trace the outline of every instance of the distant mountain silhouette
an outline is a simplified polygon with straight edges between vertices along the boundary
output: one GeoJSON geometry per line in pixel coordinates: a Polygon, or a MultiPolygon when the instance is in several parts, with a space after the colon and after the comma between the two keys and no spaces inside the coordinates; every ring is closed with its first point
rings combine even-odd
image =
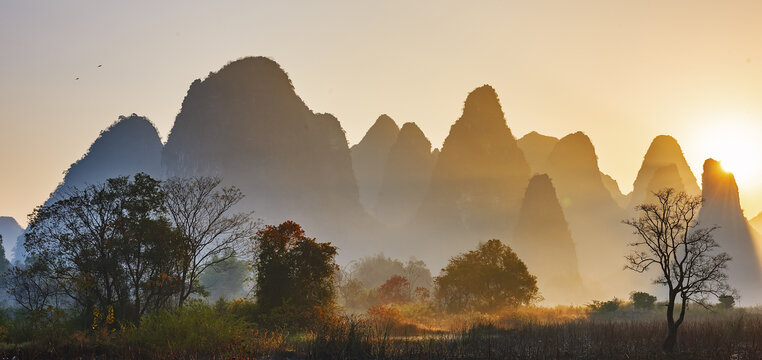
{"type": "Polygon", "coordinates": [[[629,202],[629,197],[623,194],[620,189],[617,181],[607,174],[601,173],[601,178],[604,186],[608,191],[614,201],[622,208],[626,207],[629,202]]]}
{"type": "Polygon", "coordinates": [[[572,301],[578,304],[589,300],[586,296],[578,268],[577,253],[570,231],[549,175],[543,174],[534,176],[530,181],[523,200],[513,238],[510,245],[521,259],[525,262],[530,273],[537,276],[539,289],[547,304],[567,304],[572,301]]]}
{"type": "Polygon", "coordinates": [[[441,150],[432,175],[431,184],[418,215],[420,222],[435,229],[463,229],[472,234],[493,234],[509,228],[515,221],[522,196],[530,176],[530,169],[507,124],[496,93],[492,87],[486,85],[472,91],[466,99],[462,116],[452,126],[441,150]]]}
{"type": "Polygon", "coordinates": [[[418,210],[429,185],[436,155],[431,150],[431,143],[415,123],[410,122],[403,125],[396,140],[389,153],[385,167],[383,181],[374,212],[375,216],[384,223],[392,225],[401,225],[411,220],[418,210]]]}
{"type": "Polygon", "coordinates": [[[398,136],[400,130],[396,123],[388,116],[384,114],[379,117],[360,142],[350,148],[350,152],[352,160],[352,165],[357,181],[360,197],[360,201],[364,207],[369,212],[373,212],[376,206],[376,201],[384,179],[384,171],[390,151],[398,136]]]}
{"type": "MultiPolygon", "coordinates": [[[[93,142],[83,157],[71,165],[66,172],[63,180],[44,204],[50,204],[64,197],[73,189],[101,183],[110,178],[121,176],[131,176],[139,172],[143,172],[157,178],[162,176],[161,164],[162,142],[155,127],[147,118],[133,114],[129,116],[120,116],[118,120],[101,133],[97,139],[93,142]]],[[[26,255],[23,245],[23,237],[18,237],[14,251],[14,261],[23,259],[26,255]]]]}
{"type": "Polygon", "coordinates": [[[275,61],[262,57],[249,57],[230,63],[203,80],[196,80],[191,84],[165,146],[163,162],[168,176],[216,175],[222,177],[226,183],[238,186],[246,196],[241,206],[257,211],[256,215],[271,223],[278,223],[286,219],[292,219],[305,226],[309,233],[333,241],[345,240],[349,237],[342,234],[350,227],[364,226],[358,222],[370,219],[360,204],[358,191],[345,134],[338,120],[330,114],[314,114],[296,93],[288,76],[275,61]]]}
{"type": "Polygon", "coordinates": [[[759,239],[759,235],[752,230],[741,209],[738,188],[733,174],[723,170],[720,163],[713,159],[707,159],[703,164],[702,185],[702,194],[704,201],[699,216],[699,222],[701,227],[719,226],[714,235],[721,247],[721,251],[725,251],[733,258],[728,267],[729,281],[731,285],[736,288],[747,305],[758,303],[762,300],[762,269],[760,265],[758,248],[755,239],[759,239]]]}
{"type": "Polygon", "coordinates": [[[580,273],[591,291],[596,289],[616,293],[613,289],[619,286],[623,287],[618,291],[624,291],[626,286],[632,286],[622,279],[624,275],[622,270],[627,241],[630,235],[629,230],[622,226],[621,221],[626,218],[626,213],[615,202],[603,182],[594,147],[588,136],[580,131],[561,138],[549,156],[547,163],[548,172],[556,189],[560,203],[575,239],[580,262],[580,273]]]}
{"type": "Polygon", "coordinates": [[[533,131],[520,138],[517,142],[518,147],[522,150],[523,154],[530,166],[532,173],[537,174],[541,174],[546,172],[546,162],[555,145],[558,143],[559,139],[555,137],[543,135],[533,131]]]}
{"type": "Polygon", "coordinates": [[[762,212],[758,214],[753,218],[749,220],[749,224],[758,232],[762,232],[762,212]]]}
{"type": "Polygon", "coordinates": [[[676,173],[671,170],[665,170],[660,173],[661,179],[656,182],[662,182],[660,185],[677,189],[681,189],[692,195],[700,195],[701,191],[698,186],[696,179],[683,155],[682,149],[678,143],[673,137],[665,135],[661,135],[654,138],[644,157],[642,164],[635,181],[633,185],[633,191],[630,197],[629,211],[643,203],[654,190],[660,190],[649,186],[654,176],[661,169],[667,166],[675,166],[676,173]],[[673,172],[666,177],[665,171],[673,172]]]}
{"type": "Polygon", "coordinates": [[[16,245],[17,238],[23,233],[23,229],[13,217],[0,217],[0,236],[2,236],[2,246],[5,256],[8,260],[13,261],[15,257],[14,248],[16,245]]]}

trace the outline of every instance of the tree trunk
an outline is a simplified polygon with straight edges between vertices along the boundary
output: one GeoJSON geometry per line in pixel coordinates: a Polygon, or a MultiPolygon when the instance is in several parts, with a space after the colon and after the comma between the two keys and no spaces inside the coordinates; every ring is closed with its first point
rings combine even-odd
{"type": "Polygon", "coordinates": [[[668,331],[668,335],[663,344],[663,351],[667,353],[672,353],[677,340],[677,326],[673,325],[670,325],[668,331]]]}
{"type": "Polygon", "coordinates": [[[677,293],[670,288],[667,307],[667,320],[668,334],[663,345],[663,351],[666,353],[672,353],[677,339],[677,325],[674,320],[675,301],[677,293]]]}

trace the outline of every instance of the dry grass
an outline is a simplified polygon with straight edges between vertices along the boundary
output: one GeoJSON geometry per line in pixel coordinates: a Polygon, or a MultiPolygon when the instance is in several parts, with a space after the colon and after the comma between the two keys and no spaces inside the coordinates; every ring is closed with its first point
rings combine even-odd
{"type": "MultiPolygon", "coordinates": [[[[176,359],[258,358],[305,359],[538,359],[762,359],[762,313],[756,309],[742,309],[715,312],[693,309],[681,329],[676,353],[671,358],[659,351],[666,329],[661,311],[639,312],[627,308],[613,313],[593,315],[585,307],[528,307],[506,310],[493,314],[445,314],[424,303],[373,308],[363,316],[328,316],[317,326],[308,332],[292,333],[257,330],[255,325],[232,321],[227,328],[219,321],[208,327],[212,332],[229,332],[230,336],[218,333],[212,336],[199,332],[193,333],[200,337],[189,345],[182,342],[187,336],[172,338],[172,334],[187,330],[179,325],[195,323],[186,319],[174,319],[168,315],[156,316],[156,326],[146,326],[142,333],[115,334],[112,339],[106,342],[78,334],[52,347],[31,344],[0,347],[3,357],[36,358],[115,358],[132,359],[153,358],[176,359]]],[[[202,308],[192,316],[207,321],[209,316],[218,316],[202,308]]]]}

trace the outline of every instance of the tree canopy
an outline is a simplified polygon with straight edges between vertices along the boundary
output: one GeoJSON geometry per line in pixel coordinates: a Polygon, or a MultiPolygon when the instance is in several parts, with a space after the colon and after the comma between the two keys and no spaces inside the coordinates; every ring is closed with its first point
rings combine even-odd
{"type": "Polygon", "coordinates": [[[442,271],[441,275],[435,279],[437,287],[436,298],[448,309],[453,311],[462,310],[493,311],[508,306],[517,306],[523,304],[528,304],[538,297],[538,289],[536,283],[536,277],[529,273],[526,266],[512,250],[509,246],[503,244],[500,240],[492,239],[485,243],[480,244],[477,249],[451,258],[448,264],[442,271]]]}

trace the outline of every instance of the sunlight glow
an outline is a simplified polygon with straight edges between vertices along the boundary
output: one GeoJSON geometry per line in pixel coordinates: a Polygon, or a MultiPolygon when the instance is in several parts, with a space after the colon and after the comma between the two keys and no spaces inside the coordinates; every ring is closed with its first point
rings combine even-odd
{"type": "Polygon", "coordinates": [[[701,152],[707,158],[711,157],[721,162],[723,169],[734,174],[739,187],[753,187],[762,180],[762,170],[755,159],[762,153],[762,126],[749,119],[739,116],[724,116],[720,118],[709,119],[701,123],[696,130],[696,137],[701,148],[701,152]]]}

